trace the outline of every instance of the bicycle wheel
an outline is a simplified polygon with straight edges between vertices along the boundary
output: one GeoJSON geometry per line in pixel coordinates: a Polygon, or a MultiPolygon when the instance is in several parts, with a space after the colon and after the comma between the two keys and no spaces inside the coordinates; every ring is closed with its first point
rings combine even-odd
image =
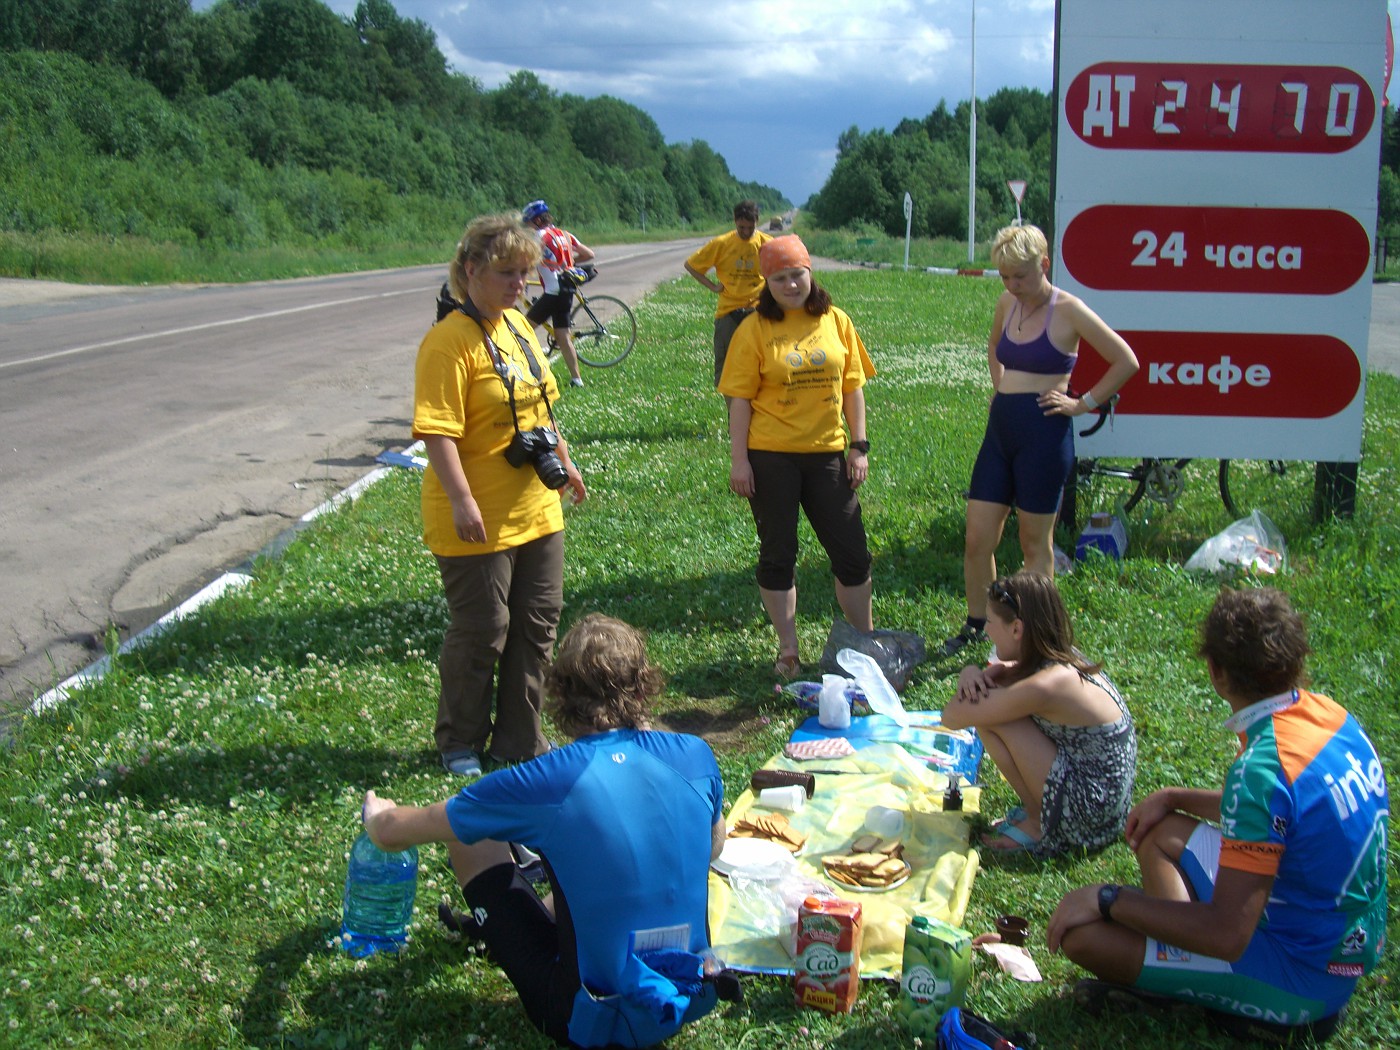
{"type": "Polygon", "coordinates": [[[593,367],[608,367],[618,364],[630,354],[636,342],[637,327],[635,318],[629,307],[619,299],[605,295],[595,295],[585,299],[579,298],[571,314],[573,343],[580,361],[593,367]]]}
{"type": "Polygon", "coordinates": [[[1233,519],[1240,519],[1258,508],[1286,533],[1289,528],[1311,524],[1313,503],[1314,464],[1274,460],[1233,460],[1221,459],[1219,465],[1219,489],[1222,502],[1233,519]]]}

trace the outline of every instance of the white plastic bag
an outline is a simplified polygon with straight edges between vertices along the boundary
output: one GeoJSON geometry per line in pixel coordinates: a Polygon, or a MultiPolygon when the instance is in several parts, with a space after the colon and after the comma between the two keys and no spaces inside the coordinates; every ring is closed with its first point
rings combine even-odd
{"type": "Polygon", "coordinates": [[[1262,511],[1254,510],[1249,516],[1238,520],[1202,544],[1186,562],[1185,568],[1194,571],[1219,572],[1235,567],[1240,567],[1263,574],[1274,574],[1282,572],[1286,566],[1286,549],[1283,535],[1269,518],[1262,511]]]}
{"type": "Polygon", "coordinates": [[[868,704],[872,712],[888,716],[901,726],[909,725],[909,719],[898,696],[875,659],[868,655],[853,649],[845,648],[837,652],[837,662],[851,674],[864,693],[868,704]]]}
{"type": "Polygon", "coordinates": [[[822,688],[818,698],[818,717],[820,725],[828,729],[844,729],[850,726],[851,718],[851,705],[846,696],[847,679],[839,675],[824,674],[822,688]]]}

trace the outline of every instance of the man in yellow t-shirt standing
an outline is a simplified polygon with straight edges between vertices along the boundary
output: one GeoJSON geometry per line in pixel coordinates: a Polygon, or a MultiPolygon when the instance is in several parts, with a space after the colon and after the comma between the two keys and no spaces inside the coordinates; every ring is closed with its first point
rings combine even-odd
{"type": "Polygon", "coordinates": [[[758,207],[755,201],[745,199],[734,207],[735,230],[711,240],[687,259],[684,269],[699,283],[718,296],[714,327],[714,383],[718,386],[730,340],[741,321],[752,312],[764,283],[758,264],[759,249],[771,238],[769,234],[757,231],[758,207]],[[711,270],[716,274],[713,281],[708,275],[711,270]]]}

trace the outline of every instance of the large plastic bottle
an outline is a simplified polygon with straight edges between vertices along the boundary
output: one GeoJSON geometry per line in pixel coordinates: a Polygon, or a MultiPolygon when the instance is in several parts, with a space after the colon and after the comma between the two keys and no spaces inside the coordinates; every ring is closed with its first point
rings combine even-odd
{"type": "Polygon", "coordinates": [[[343,897],[342,947],[356,957],[364,957],[381,950],[397,951],[406,940],[416,892],[418,853],[415,846],[401,852],[388,853],[375,846],[366,832],[362,831],[351,849],[343,897]]]}

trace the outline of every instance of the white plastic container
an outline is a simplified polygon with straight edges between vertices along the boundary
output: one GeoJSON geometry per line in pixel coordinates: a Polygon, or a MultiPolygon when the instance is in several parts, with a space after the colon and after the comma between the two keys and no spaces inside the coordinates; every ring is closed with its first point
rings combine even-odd
{"type": "Polygon", "coordinates": [[[800,785],[793,785],[765,788],[760,791],[757,800],[759,805],[772,809],[791,811],[800,810],[806,803],[806,794],[804,788],[800,785]]]}
{"type": "Polygon", "coordinates": [[[843,729],[849,727],[851,720],[851,705],[846,696],[846,687],[849,681],[843,676],[824,673],[822,689],[818,698],[818,719],[821,726],[828,729],[843,729]]]}

